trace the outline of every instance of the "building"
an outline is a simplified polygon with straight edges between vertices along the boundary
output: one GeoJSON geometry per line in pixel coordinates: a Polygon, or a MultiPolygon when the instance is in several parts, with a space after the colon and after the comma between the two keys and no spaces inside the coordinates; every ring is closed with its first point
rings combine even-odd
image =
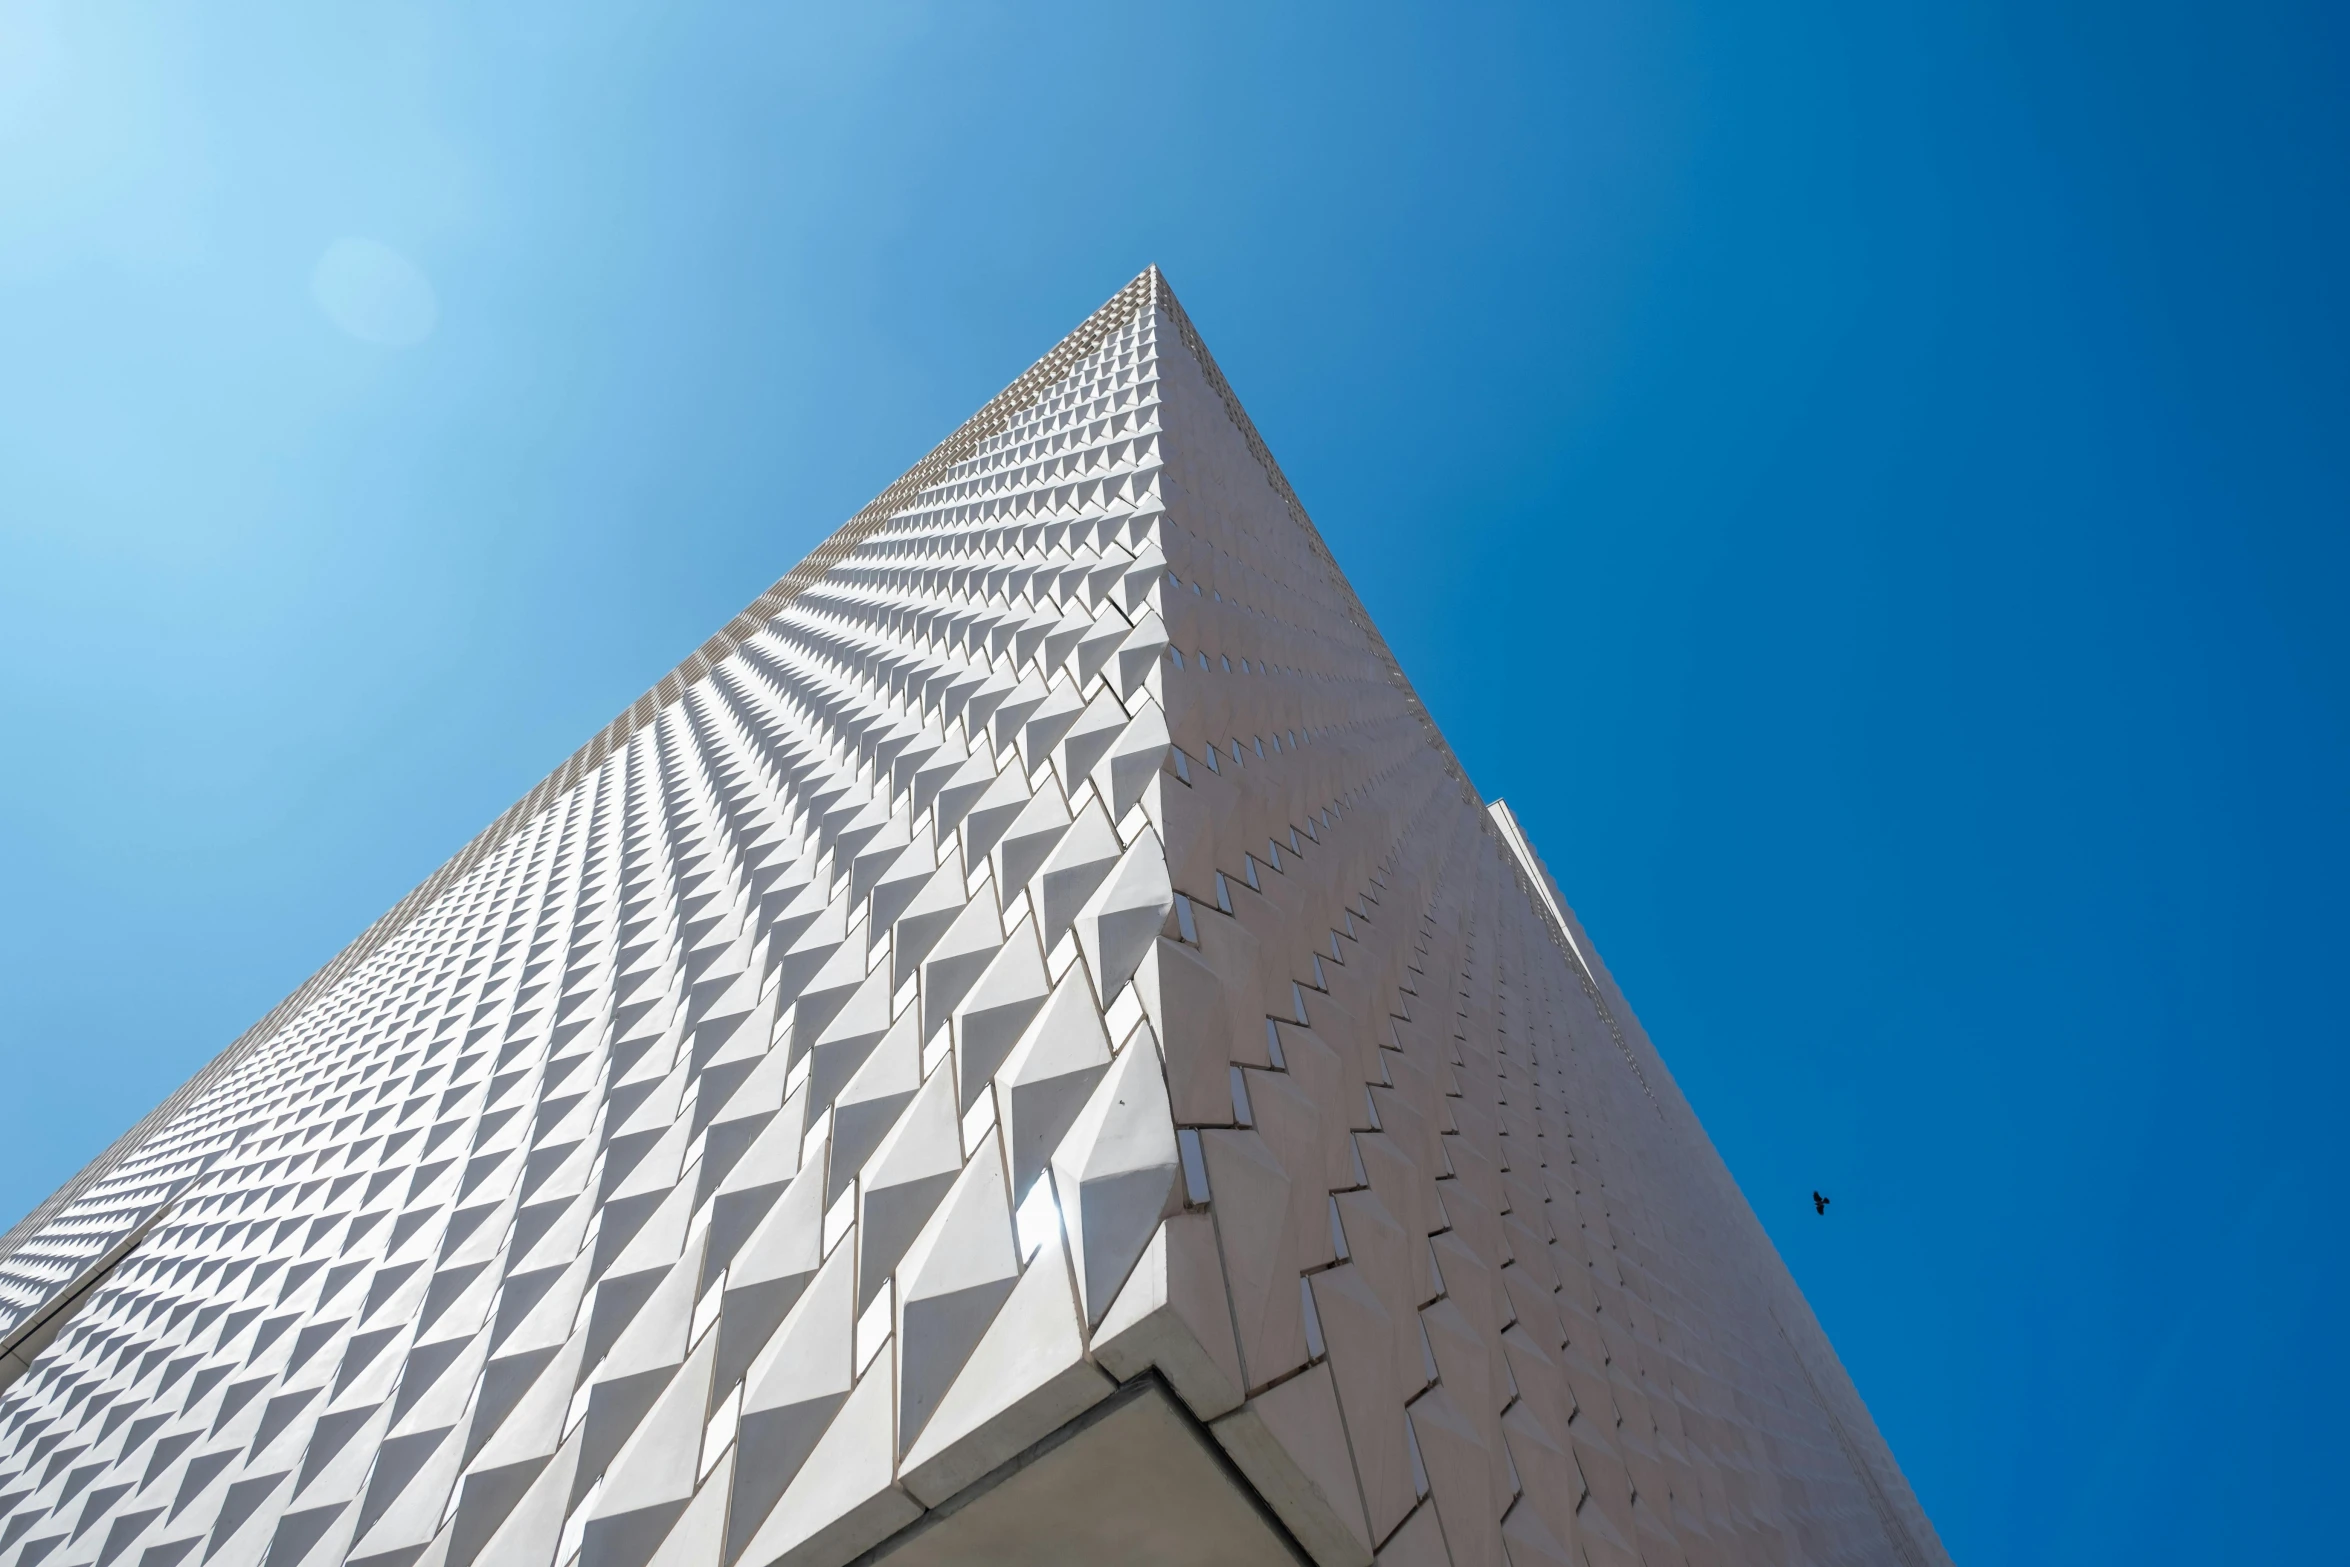
{"type": "Polygon", "coordinates": [[[1156,269],[1133,282],[0,1244],[0,1567],[702,1567],[1013,1562],[1493,1564],[1946,1562],[1936,1537],[1791,1280],[1515,819],[1473,789],[1156,269]]]}

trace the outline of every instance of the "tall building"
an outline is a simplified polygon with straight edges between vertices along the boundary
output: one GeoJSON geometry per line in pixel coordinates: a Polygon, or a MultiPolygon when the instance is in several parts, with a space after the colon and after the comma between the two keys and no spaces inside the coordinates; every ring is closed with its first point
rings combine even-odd
{"type": "Polygon", "coordinates": [[[777,1563],[1314,1563],[1478,1567],[1948,1561],[1796,1287],[1515,819],[1475,792],[1159,273],[1135,280],[0,1243],[0,1567],[768,1567],[777,1563]]]}

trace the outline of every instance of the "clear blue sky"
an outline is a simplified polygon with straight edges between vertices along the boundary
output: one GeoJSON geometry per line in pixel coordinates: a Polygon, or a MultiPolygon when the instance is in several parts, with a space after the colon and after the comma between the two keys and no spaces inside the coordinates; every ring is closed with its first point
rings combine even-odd
{"type": "Polygon", "coordinates": [[[1565,4],[1411,17],[1378,6],[611,5],[0,4],[0,1224],[26,1209],[209,1057],[1147,261],[1163,265],[1484,793],[1509,797],[1561,878],[1813,1302],[1949,1545],[1964,1563],[2303,1561],[2338,1552],[2345,1423],[2343,1138],[2350,428],[2350,53],[2339,8],[2260,4],[1565,4]]]}

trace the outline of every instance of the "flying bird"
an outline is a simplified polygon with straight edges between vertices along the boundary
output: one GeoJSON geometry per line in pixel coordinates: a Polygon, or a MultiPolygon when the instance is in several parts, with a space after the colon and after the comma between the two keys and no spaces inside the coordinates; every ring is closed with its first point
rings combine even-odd
{"type": "Polygon", "coordinates": [[[1815,1211],[1819,1214],[1824,1215],[1826,1208],[1831,1200],[1825,1197],[1816,1190],[1812,1194],[1812,1199],[1815,1205],[1815,1211]]]}

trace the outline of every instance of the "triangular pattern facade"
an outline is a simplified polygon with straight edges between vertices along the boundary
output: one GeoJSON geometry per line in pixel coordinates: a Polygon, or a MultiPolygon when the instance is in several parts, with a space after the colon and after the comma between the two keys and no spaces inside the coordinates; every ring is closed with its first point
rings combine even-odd
{"type": "Polygon", "coordinates": [[[1156,269],[1148,271],[0,1246],[0,1567],[829,1567],[877,1552],[1140,1378],[1171,1389],[1276,1518],[1288,1548],[1321,1563],[1557,1564],[1947,1561],[1799,1294],[1514,819],[1472,790],[1156,269]]]}

